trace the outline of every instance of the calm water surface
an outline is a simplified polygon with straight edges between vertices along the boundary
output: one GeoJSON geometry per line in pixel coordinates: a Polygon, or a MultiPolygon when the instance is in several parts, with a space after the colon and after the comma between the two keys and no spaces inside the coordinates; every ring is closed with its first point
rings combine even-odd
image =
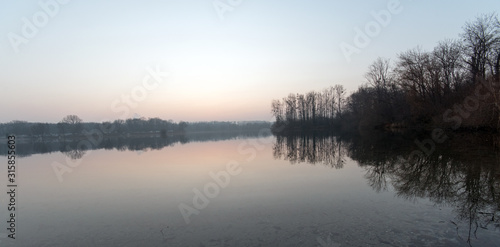
{"type": "MultiPolygon", "coordinates": [[[[498,221],[499,189],[498,164],[472,166],[451,156],[437,154],[410,165],[400,160],[405,156],[383,151],[384,146],[346,141],[336,137],[305,137],[287,138],[270,136],[263,138],[241,138],[212,141],[170,143],[164,147],[114,148],[67,152],[48,152],[44,154],[33,154],[18,159],[18,185],[17,232],[15,241],[5,238],[5,227],[1,228],[1,246],[469,246],[468,240],[474,246],[500,246],[500,232],[498,221]],[[223,187],[216,185],[210,173],[226,172],[228,162],[236,170],[223,187]],[[69,161],[76,165],[59,181],[52,165],[55,161],[65,165],[69,161]],[[188,223],[181,213],[180,204],[192,208],[188,223]],[[194,197],[197,204],[206,204],[198,207],[192,203],[194,197]],[[193,191],[200,191],[205,200],[198,195],[193,191]],[[204,190],[207,186],[209,196],[204,190]]],[[[0,210],[5,222],[7,217],[7,208],[3,205],[0,210]]],[[[398,150],[399,144],[392,144],[391,150],[398,150]]],[[[3,167],[1,177],[7,177],[3,167]]],[[[2,205],[8,200],[4,194],[2,205]]]]}

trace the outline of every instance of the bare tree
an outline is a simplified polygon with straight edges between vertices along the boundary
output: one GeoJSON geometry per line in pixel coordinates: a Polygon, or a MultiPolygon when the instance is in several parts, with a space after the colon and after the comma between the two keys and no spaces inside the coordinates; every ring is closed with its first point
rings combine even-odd
{"type": "Polygon", "coordinates": [[[70,130],[73,134],[80,134],[83,129],[82,119],[80,118],[76,115],[68,115],[62,119],[61,123],[65,124],[70,130]]]}
{"type": "Polygon", "coordinates": [[[328,94],[330,99],[329,100],[329,104],[328,109],[329,107],[330,116],[328,116],[332,119],[335,117],[336,113],[336,98],[335,87],[332,86],[328,88],[328,94]]]}
{"type": "Polygon", "coordinates": [[[314,91],[310,91],[312,92],[307,93],[306,98],[308,112],[313,124],[317,123],[316,122],[316,94],[314,91]]]}
{"type": "Polygon", "coordinates": [[[479,16],[473,21],[465,24],[462,36],[466,50],[467,56],[465,61],[469,66],[471,74],[473,80],[480,79],[486,79],[487,71],[487,66],[490,66],[490,73],[498,78],[498,73],[500,69],[500,54],[499,50],[500,42],[500,27],[498,18],[496,14],[492,13],[493,14],[484,14],[479,16]]]}
{"type": "Polygon", "coordinates": [[[343,85],[336,84],[334,88],[335,88],[335,97],[337,101],[336,106],[337,114],[340,118],[342,115],[342,111],[344,106],[345,98],[345,94],[346,92],[343,86],[343,85]]]}
{"type": "Polygon", "coordinates": [[[297,94],[297,105],[298,115],[300,119],[302,125],[304,125],[306,121],[306,110],[307,112],[306,105],[306,101],[304,95],[300,94],[297,94]]]}
{"type": "Polygon", "coordinates": [[[82,118],[81,120],[77,115],[68,115],[62,119],[62,122],[70,124],[77,124],[82,122],[82,118]]]}
{"type": "Polygon", "coordinates": [[[417,48],[409,50],[400,54],[399,53],[396,71],[398,77],[398,81],[404,90],[410,93],[414,97],[421,99],[426,99],[430,93],[429,84],[426,80],[426,66],[429,64],[430,54],[421,50],[419,46],[417,48]]]}
{"type": "Polygon", "coordinates": [[[273,100],[271,106],[271,110],[273,115],[274,115],[276,123],[277,123],[281,124],[284,120],[282,105],[280,101],[281,100],[273,100]]]}
{"type": "Polygon", "coordinates": [[[285,104],[286,109],[285,111],[286,117],[286,121],[291,123],[295,122],[296,118],[296,111],[297,113],[296,106],[296,98],[295,94],[289,94],[289,96],[288,97],[283,99],[283,101],[285,104]]]}
{"type": "Polygon", "coordinates": [[[390,61],[391,60],[378,57],[377,60],[370,65],[368,71],[365,75],[365,77],[370,85],[377,89],[381,89],[388,88],[392,82],[392,79],[390,75],[390,61]]]}
{"type": "Polygon", "coordinates": [[[462,62],[463,60],[463,47],[459,42],[455,40],[451,40],[447,39],[438,43],[438,46],[434,48],[432,55],[436,60],[438,64],[440,72],[440,80],[443,86],[445,93],[450,93],[452,90],[455,91],[464,83],[465,77],[464,66],[462,62]]]}

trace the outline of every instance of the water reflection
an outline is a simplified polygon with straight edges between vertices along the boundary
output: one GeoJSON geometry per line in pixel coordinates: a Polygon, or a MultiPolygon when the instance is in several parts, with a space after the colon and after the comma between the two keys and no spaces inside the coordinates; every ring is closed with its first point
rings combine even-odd
{"type": "Polygon", "coordinates": [[[277,159],[282,159],[290,161],[293,164],[305,162],[312,164],[320,163],[338,169],[344,167],[346,153],[345,152],[345,147],[343,147],[343,143],[341,138],[333,136],[319,136],[315,135],[311,136],[307,135],[301,136],[276,136],[276,142],[273,148],[273,156],[277,159]]]}
{"type": "MultiPolygon", "coordinates": [[[[43,154],[55,152],[60,152],[72,159],[79,159],[83,157],[88,149],[103,149],[108,150],[115,149],[121,151],[138,151],[157,150],[177,144],[177,143],[184,144],[191,142],[198,142],[217,141],[251,137],[267,137],[271,135],[269,130],[259,132],[210,132],[190,133],[175,135],[171,135],[164,137],[156,135],[148,135],[134,136],[126,135],[105,137],[98,141],[94,141],[90,139],[58,141],[45,141],[26,139],[28,140],[20,140],[16,143],[17,153],[18,157],[26,157],[35,154],[43,154]]],[[[7,152],[7,145],[0,145],[0,154],[4,156],[7,152]]]]}
{"type": "Polygon", "coordinates": [[[321,163],[334,168],[342,168],[346,157],[353,159],[366,170],[365,177],[372,188],[378,192],[394,189],[397,196],[408,200],[415,201],[419,198],[427,198],[439,206],[451,206],[455,209],[456,219],[449,220],[457,226],[457,234],[465,241],[470,244],[472,239],[477,237],[478,230],[499,230],[500,223],[500,155],[491,138],[482,136],[463,136],[451,138],[444,143],[436,146],[434,151],[429,155],[408,161],[405,159],[418,147],[410,140],[419,139],[418,135],[409,138],[381,134],[365,138],[346,136],[324,136],[320,135],[304,136],[278,136],[273,152],[275,158],[289,160],[292,165],[301,162],[313,164],[321,163]]]}
{"type": "Polygon", "coordinates": [[[62,153],[63,153],[67,156],[73,160],[81,159],[86,153],[86,150],[77,149],[73,149],[73,150],[66,151],[62,151],[62,153]]]}

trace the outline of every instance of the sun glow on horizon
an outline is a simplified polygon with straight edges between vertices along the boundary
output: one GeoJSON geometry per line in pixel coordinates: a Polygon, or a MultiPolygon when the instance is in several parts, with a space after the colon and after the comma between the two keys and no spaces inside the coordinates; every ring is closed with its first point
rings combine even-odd
{"type": "Polygon", "coordinates": [[[4,59],[0,59],[2,88],[0,95],[2,105],[11,105],[15,102],[15,107],[6,107],[0,116],[0,123],[17,119],[31,121],[56,122],[68,114],[76,114],[86,121],[95,121],[121,119],[136,115],[188,121],[233,120],[269,120],[271,100],[285,97],[290,93],[304,93],[342,83],[349,92],[365,83],[364,74],[369,64],[380,56],[394,58],[397,53],[417,46],[430,47],[444,38],[455,38],[464,23],[480,13],[490,12],[497,2],[486,0],[481,4],[465,2],[460,4],[434,3],[433,7],[421,2],[401,1],[402,14],[392,16],[389,24],[358,54],[354,54],[351,62],[347,61],[339,46],[343,42],[353,43],[356,28],[362,28],[373,19],[372,12],[387,9],[387,3],[359,1],[341,3],[326,1],[312,3],[283,1],[269,2],[246,1],[230,12],[221,20],[210,2],[162,1],[150,1],[146,4],[130,1],[119,2],[75,1],[60,5],[43,26],[32,18],[45,11],[37,1],[10,1],[0,12],[0,31],[5,35],[0,47],[4,59]],[[152,90],[148,90],[144,98],[125,105],[122,98],[131,95],[149,73],[147,68],[158,66],[169,72],[169,77],[152,90]],[[27,39],[16,46],[12,44],[12,34],[27,39]],[[118,99],[121,107],[127,105],[128,110],[116,110],[118,99]]]}

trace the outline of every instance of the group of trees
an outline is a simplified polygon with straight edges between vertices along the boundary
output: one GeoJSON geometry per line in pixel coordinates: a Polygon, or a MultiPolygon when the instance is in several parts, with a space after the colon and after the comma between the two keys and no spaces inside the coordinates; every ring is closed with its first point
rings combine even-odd
{"type": "Polygon", "coordinates": [[[80,137],[88,133],[99,131],[105,135],[141,134],[148,133],[158,133],[164,137],[170,134],[176,133],[193,132],[225,132],[229,131],[234,132],[239,132],[252,131],[256,132],[270,128],[271,123],[264,121],[242,122],[196,122],[190,123],[182,121],[178,123],[169,120],[165,120],[158,118],[134,118],[123,120],[107,121],[99,123],[93,122],[83,122],[82,119],[75,115],[68,115],[57,123],[35,123],[23,121],[12,121],[8,123],[0,123],[0,135],[4,136],[14,134],[21,136],[44,139],[49,137],[66,138],[80,137]]]}
{"type": "Polygon", "coordinates": [[[176,123],[171,120],[165,120],[158,118],[131,118],[133,119],[120,120],[116,120],[112,122],[106,122],[102,123],[105,134],[141,133],[161,132],[162,134],[176,132],[184,132],[187,125],[187,123],[182,121],[178,123],[176,123]]]}
{"type": "MultiPolygon", "coordinates": [[[[479,128],[495,130],[500,129],[500,23],[497,14],[485,14],[464,25],[462,33],[457,40],[450,39],[442,41],[431,51],[425,51],[418,47],[401,53],[397,57],[395,62],[380,57],[370,65],[365,75],[366,83],[344,100],[331,93],[312,94],[321,98],[321,103],[317,102],[308,95],[306,99],[306,118],[302,118],[300,100],[292,95],[280,101],[272,101],[272,112],[276,119],[275,127],[294,125],[298,118],[301,122],[308,119],[316,128],[322,125],[325,117],[332,122],[337,122],[345,128],[395,128],[399,127],[424,128],[437,126],[453,128],[479,128]],[[320,105],[325,106],[319,113],[320,105]]],[[[331,89],[324,92],[336,91],[331,89]]]]}
{"type": "Polygon", "coordinates": [[[21,136],[40,138],[55,137],[68,138],[81,136],[88,132],[95,130],[100,130],[103,134],[118,135],[128,133],[144,133],[159,132],[163,134],[183,132],[187,126],[187,122],[182,122],[176,123],[171,120],[166,121],[158,118],[152,118],[148,119],[142,118],[137,118],[122,120],[108,121],[99,123],[95,122],[83,122],[82,119],[75,115],[68,115],[57,123],[47,123],[19,121],[12,121],[8,123],[0,123],[0,134],[3,136],[14,134],[21,136]]]}
{"type": "Polygon", "coordinates": [[[362,126],[377,126],[394,127],[394,125],[415,127],[438,126],[456,128],[481,128],[496,129],[500,127],[498,82],[500,81],[500,23],[496,14],[480,15],[476,20],[466,23],[460,36],[460,40],[443,40],[431,51],[424,51],[418,47],[399,54],[395,63],[391,64],[389,60],[380,58],[371,65],[366,75],[367,84],[361,87],[349,97],[348,109],[352,117],[351,122],[357,122],[362,126]]]}
{"type": "Polygon", "coordinates": [[[0,124],[0,132],[3,136],[11,134],[23,135],[33,137],[39,137],[43,139],[44,137],[52,135],[74,135],[81,134],[85,126],[82,121],[78,116],[74,115],[68,115],[56,124],[36,122],[35,123],[24,121],[19,121],[17,120],[6,123],[0,124]]]}
{"type": "Polygon", "coordinates": [[[273,100],[272,105],[272,112],[276,120],[273,129],[285,128],[290,130],[293,129],[302,129],[314,126],[328,127],[333,125],[337,117],[341,116],[345,101],[345,88],[341,85],[337,85],[318,92],[312,91],[304,95],[302,94],[291,94],[281,100],[273,100]]]}

